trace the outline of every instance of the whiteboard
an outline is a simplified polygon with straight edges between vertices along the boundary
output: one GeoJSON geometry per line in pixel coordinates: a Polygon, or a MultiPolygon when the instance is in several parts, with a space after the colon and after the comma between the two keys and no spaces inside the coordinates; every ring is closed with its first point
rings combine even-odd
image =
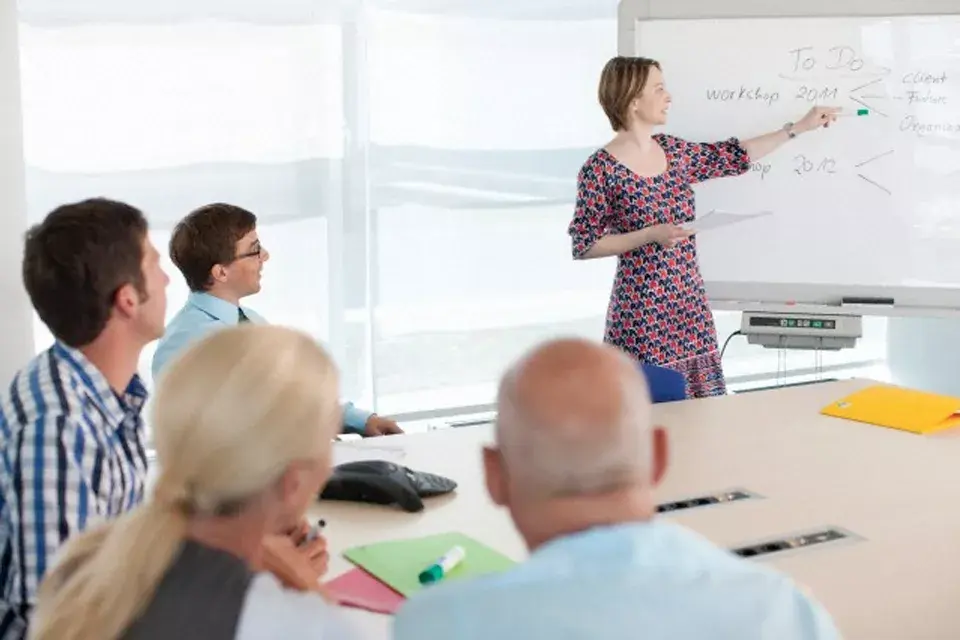
{"type": "MultiPolygon", "coordinates": [[[[772,131],[800,118],[813,105],[838,105],[848,113],[867,108],[870,115],[845,117],[829,129],[803,134],[754,164],[745,176],[715,180],[696,187],[698,216],[714,209],[742,213],[769,210],[773,214],[698,234],[701,266],[712,302],[716,308],[740,308],[784,304],[835,305],[844,296],[893,297],[899,310],[927,314],[960,309],[960,15],[772,17],[651,17],[651,3],[637,2],[632,16],[621,5],[621,21],[629,19],[632,49],[626,52],[621,31],[621,52],[660,60],[673,103],[666,132],[697,141],[746,138],[772,131]]],[[[674,0],[686,15],[692,3],[674,0]]],[[[842,10],[842,2],[833,2],[832,11],[842,10]]]]}

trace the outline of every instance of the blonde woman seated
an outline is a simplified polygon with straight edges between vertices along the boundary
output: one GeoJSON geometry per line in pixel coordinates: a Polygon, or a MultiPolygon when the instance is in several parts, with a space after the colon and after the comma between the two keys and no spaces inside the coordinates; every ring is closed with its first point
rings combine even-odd
{"type": "Polygon", "coordinates": [[[337,373],[328,355],[309,336],[276,326],[244,325],[212,334],[183,353],[160,382],[154,410],[155,438],[160,470],[154,497],[130,513],[69,541],[58,564],[42,583],[29,637],[42,640],[245,639],[334,639],[355,637],[320,594],[288,589],[265,567],[263,540],[297,527],[331,470],[331,441],[339,431],[341,421],[337,373]]]}

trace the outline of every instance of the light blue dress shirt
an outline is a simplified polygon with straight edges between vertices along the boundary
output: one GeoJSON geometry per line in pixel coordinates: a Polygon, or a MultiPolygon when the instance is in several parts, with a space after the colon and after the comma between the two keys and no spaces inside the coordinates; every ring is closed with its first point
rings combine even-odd
{"type": "MultiPolygon", "coordinates": [[[[240,308],[252,323],[267,323],[264,318],[252,310],[244,306],[239,307],[229,302],[210,294],[193,292],[189,296],[187,302],[166,327],[164,336],[160,339],[152,361],[152,372],[155,380],[167,364],[189,345],[216,330],[238,325],[240,308]]],[[[343,414],[344,430],[362,432],[372,413],[355,407],[350,401],[343,404],[343,414]]]]}
{"type": "Polygon", "coordinates": [[[552,541],[535,551],[528,561],[503,574],[435,585],[410,598],[395,617],[394,640],[560,640],[601,640],[647,638],[655,640],[831,640],[841,638],[828,613],[784,576],[759,562],[745,560],[718,548],[694,533],[663,520],[597,528],[552,541]]]}

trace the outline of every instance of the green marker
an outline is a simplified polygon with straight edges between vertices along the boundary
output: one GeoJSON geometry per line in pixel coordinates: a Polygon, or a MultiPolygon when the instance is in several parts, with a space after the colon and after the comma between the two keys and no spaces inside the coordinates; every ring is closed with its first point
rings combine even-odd
{"type": "Polygon", "coordinates": [[[431,584],[439,581],[446,577],[446,575],[464,560],[466,553],[462,546],[455,546],[440,558],[422,571],[418,577],[420,584],[431,584]]]}
{"type": "Polygon", "coordinates": [[[843,112],[836,114],[839,117],[852,117],[865,116],[869,115],[869,109],[862,108],[857,110],[854,112],[843,112]]]}

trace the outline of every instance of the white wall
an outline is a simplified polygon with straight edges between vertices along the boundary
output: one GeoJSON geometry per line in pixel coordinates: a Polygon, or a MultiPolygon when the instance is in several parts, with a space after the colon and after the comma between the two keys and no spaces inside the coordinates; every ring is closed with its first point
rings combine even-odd
{"type": "Polygon", "coordinates": [[[24,184],[24,169],[19,74],[19,59],[17,25],[17,2],[13,0],[0,0],[0,301],[2,308],[0,315],[0,389],[5,388],[14,373],[32,357],[34,350],[31,306],[22,285],[21,268],[23,237],[27,224],[24,184]]]}

